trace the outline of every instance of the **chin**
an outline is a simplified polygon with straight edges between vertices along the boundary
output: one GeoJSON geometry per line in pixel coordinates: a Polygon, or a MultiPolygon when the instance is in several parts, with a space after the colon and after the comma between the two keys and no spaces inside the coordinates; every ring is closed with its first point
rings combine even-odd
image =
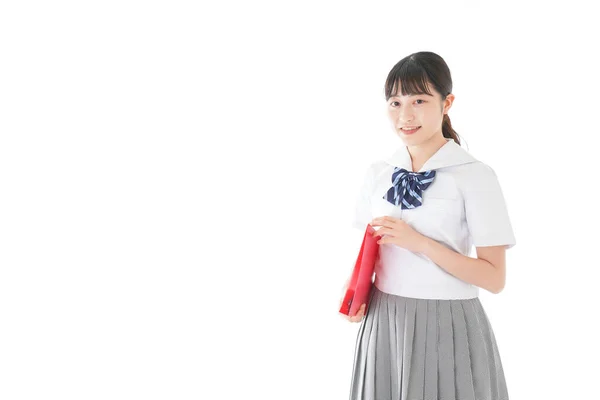
{"type": "Polygon", "coordinates": [[[408,135],[402,132],[398,132],[399,136],[404,140],[411,142],[423,140],[423,135],[419,134],[422,132],[418,132],[414,134],[408,135]]]}

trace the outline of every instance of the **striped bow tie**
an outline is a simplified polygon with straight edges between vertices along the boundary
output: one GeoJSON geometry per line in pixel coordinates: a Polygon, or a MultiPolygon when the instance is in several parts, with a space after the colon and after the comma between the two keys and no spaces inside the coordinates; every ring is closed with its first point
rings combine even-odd
{"type": "Polygon", "coordinates": [[[397,206],[401,204],[401,209],[411,209],[421,206],[423,202],[422,197],[422,191],[426,189],[434,180],[436,170],[431,170],[423,172],[410,172],[403,168],[395,167],[391,178],[393,186],[387,192],[383,197],[389,202],[397,206]]]}

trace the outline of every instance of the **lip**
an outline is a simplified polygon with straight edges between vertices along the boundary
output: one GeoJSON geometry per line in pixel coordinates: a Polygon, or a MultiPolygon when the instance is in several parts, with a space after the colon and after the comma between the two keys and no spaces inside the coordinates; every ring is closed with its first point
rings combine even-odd
{"type": "Polygon", "coordinates": [[[402,129],[400,129],[401,132],[406,135],[411,135],[417,132],[421,127],[419,127],[415,130],[410,132],[407,132],[402,129]]]}

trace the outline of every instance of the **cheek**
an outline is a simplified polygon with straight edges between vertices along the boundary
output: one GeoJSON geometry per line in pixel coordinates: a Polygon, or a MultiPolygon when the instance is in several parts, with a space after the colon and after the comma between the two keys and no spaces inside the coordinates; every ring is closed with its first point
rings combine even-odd
{"type": "Polygon", "coordinates": [[[416,114],[414,115],[418,116],[419,120],[423,122],[424,126],[426,124],[431,124],[432,120],[435,119],[434,115],[431,110],[427,109],[420,109],[414,113],[416,114]]]}
{"type": "Polygon", "coordinates": [[[429,125],[433,126],[437,126],[437,125],[442,123],[443,119],[443,115],[438,108],[431,108],[431,109],[423,110],[422,116],[423,120],[427,122],[429,125]]]}

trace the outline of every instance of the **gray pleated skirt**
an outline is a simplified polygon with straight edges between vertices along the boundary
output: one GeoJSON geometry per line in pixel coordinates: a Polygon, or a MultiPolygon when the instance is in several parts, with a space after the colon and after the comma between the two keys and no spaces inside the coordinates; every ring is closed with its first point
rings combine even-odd
{"type": "Polygon", "coordinates": [[[371,300],[367,314],[360,324],[356,342],[350,394],[350,400],[508,400],[506,382],[498,349],[492,328],[479,298],[446,300],[403,297],[383,292],[373,285],[370,295],[371,300]]]}

